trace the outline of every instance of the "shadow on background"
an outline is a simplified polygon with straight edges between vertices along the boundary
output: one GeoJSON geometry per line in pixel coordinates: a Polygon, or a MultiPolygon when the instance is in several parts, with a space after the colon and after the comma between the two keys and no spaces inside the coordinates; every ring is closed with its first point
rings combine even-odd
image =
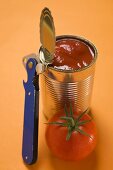
{"type": "Polygon", "coordinates": [[[88,158],[81,161],[76,162],[66,161],[59,160],[56,158],[55,157],[51,159],[51,164],[52,164],[54,168],[52,169],[57,170],[73,170],[71,169],[76,170],[96,170],[97,164],[97,160],[96,153],[94,152],[88,157],[86,157],[88,158]]]}
{"type": "MultiPolygon", "coordinates": [[[[44,169],[47,168],[47,170],[51,170],[49,169],[54,170],[97,170],[97,162],[98,164],[97,159],[96,152],[93,152],[90,156],[85,159],[81,161],[73,162],[75,161],[66,161],[58,159],[52,155],[48,155],[50,156],[48,160],[46,161],[49,161],[50,167],[45,167],[44,169]]],[[[40,160],[33,165],[27,165],[25,166],[29,169],[27,170],[36,170],[41,169],[41,168],[44,162],[40,160]]],[[[43,170],[43,167],[42,169],[43,170]]]]}

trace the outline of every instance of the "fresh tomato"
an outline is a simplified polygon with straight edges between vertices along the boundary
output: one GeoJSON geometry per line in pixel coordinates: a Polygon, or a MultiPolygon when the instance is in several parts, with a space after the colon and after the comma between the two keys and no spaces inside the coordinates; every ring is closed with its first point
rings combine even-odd
{"type": "Polygon", "coordinates": [[[64,110],[61,110],[50,119],[47,124],[46,131],[45,135],[47,144],[51,152],[57,157],[64,160],[69,160],[71,161],[80,160],[88,156],[94,149],[96,145],[97,139],[97,134],[96,125],[94,121],[88,114],[84,112],[85,113],[74,112],[74,114],[71,110],[69,114],[66,110],[66,114],[64,110]]]}

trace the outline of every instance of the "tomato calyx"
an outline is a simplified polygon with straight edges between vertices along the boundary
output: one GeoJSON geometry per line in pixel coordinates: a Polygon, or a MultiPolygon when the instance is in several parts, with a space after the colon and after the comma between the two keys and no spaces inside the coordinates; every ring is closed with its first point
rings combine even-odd
{"type": "Polygon", "coordinates": [[[92,118],[87,120],[82,120],[80,119],[84,116],[83,115],[89,112],[89,109],[88,109],[80,114],[77,118],[75,118],[73,112],[71,104],[70,106],[70,110],[69,113],[65,104],[65,108],[64,108],[66,116],[61,116],[60,119],[66,121],[64,122],[58,122],[60,121],[56,122],[49,122],[45,124],[54,125],[58,125],[63,127],[67,127],[68,128],[68,132],[66,137],[66,141],[68,141],[70,138],[73,132],[75,131],[83,135],[87,136],[91,138],[91,136],[80,128],[80,127],[84,125],[92,120],[92,118]]]}

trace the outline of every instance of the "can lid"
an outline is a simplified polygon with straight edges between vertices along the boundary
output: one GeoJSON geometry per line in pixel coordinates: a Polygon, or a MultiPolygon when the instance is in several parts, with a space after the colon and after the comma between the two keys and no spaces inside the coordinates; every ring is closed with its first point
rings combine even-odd
{"type": "Polygon", "coordinates": [[[42,63],[46,65],[47,64],[48,64],[52,63],[54,51],[55,51],[55,29],[54,25],[53,18],[49,9],[48,8],[44,8],[42,11],[40,19],[40,41],[42,45],[41,49],[40,50],[40,54],[39,56],[42,63]]]}

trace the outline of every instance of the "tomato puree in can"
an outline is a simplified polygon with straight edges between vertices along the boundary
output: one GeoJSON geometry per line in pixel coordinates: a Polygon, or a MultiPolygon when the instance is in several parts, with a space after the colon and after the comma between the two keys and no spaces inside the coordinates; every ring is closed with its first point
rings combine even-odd
{"type": "Polygon", "coordinates": [[[89,46],[84,42],[77,39],[65,38],[56,41],[56,45],[55,50],[54,57],[52,65],[55,68],[61,70],[76,70],[81,69],[90,65],[94,58],[94,53],[90,46],[89,46]]]}

